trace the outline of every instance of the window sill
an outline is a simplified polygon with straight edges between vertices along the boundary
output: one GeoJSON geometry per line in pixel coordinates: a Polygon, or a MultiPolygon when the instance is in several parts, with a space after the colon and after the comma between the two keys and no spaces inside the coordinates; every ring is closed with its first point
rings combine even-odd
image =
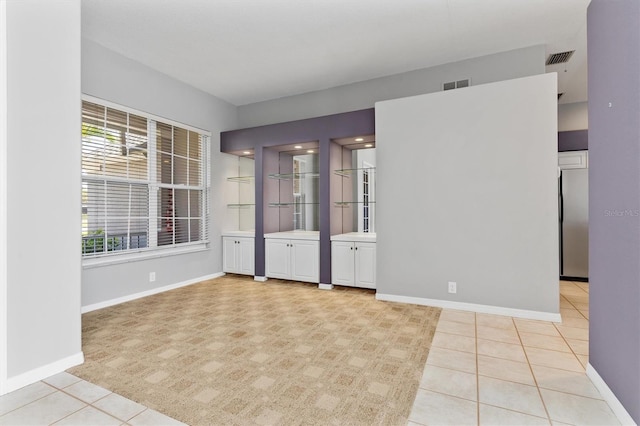
{"type": "Polygon", "coordinates": [[[97,258],[90,258],[82,259],[82,265],[83,269],[89,269],[119,264],[135,262],[158,258],[174,256],[204,251],[209,250],[209,243],[200,243],[183,247],[174,247],[163,249],[158,249],[129,253],[109,255],[97,258]]]}

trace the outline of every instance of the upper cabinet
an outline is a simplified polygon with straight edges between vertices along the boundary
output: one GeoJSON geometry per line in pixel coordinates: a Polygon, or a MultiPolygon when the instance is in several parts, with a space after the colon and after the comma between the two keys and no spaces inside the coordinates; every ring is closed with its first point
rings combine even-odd
{"type": "Polygon", "coordinates": [[[558,165],[560,169],[581,169],[588,168],[588,151],[582,150],[583,151],[578,151],[558,152],[558,165]]]}

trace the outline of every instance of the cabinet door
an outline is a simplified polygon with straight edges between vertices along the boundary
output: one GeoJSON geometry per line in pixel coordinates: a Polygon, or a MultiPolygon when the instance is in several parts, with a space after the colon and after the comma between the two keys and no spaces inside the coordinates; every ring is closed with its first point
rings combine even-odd
{"type": "Polygon", "coordinates": [[[252,238],[239,238],[239,258],[238,265],[239,273],[249,275],[254,275],[255,267],[254,257],[254,253],[255,240],[252,238]]]}
{"type": "Polygon", "coordinates": [[[376,243],[355,243],[355,284],[357,287],[372,288],[376,288],[375,280],[376,258],[376,243]]]}
{"type": "Polygon", "coordinates": [[[230,273],[238,273],[238,253],[236,249],[237,245],[236,243],[237,239],[230,237],[223,237],[223,271],[230,273]]]}
{"type": "Polygon", "coordinates": [[[319,241],[294,240],[290,242],[292,247],[291,254],[291,279],[299,281],[319,283],[319,241]]]}
{"type": "Polygon", "coordinates": [[[331,244],[331,248],[332,284],[350,286],[354,286],[354,265],[355,247],[353,242],[333,241],[331,244]]]}
{"type": "Polygon", "coordinates": [[[267,277],[284,279],[291,279],[291,256],[290,241],[279,239],[265,239],[265,274],[267,277]]]}

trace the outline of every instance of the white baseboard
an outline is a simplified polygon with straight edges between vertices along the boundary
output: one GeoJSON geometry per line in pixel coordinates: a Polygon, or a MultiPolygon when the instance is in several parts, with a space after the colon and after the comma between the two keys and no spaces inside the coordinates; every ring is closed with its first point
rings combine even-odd
{"type": "Polygon", "coordinates": [[[561,315],[559,314],[538,311],[534,311],[502,307],[443,300],[402,296],[386,294],[376,293],[376,299],[378,300],[429,306],[466,311],[507,316],[528,319],[555,322],[561,322],[561,315]]]}
{"type": "Polygon", "coordinates": [[[319,289],[324,290],[331,290],[335,287],[334,286],[333,284],[327,284],[319,283],[318,286],[319,289]]]}
{"type": "Polygon", "coordinates": [[[586,370],[587,375],[614,413],[622,425],[636,425],[634,420],[614,394],[606,383],[590,363],[588,364],[586,370]]]}
{"type": "Polygon", "coordinates": [[[7,379],[6,385],[4,391],[8,393],[62,372],[70,368],[84,363],[84,356],[82,352],[76,354],[37,368],[7,379]]]}
{"type": "Polygon", "coordinates": [[[148,296],[160,293],[198,283],[203,281],[221,277],[225,275],[225,274],[221,272],[200,277],[174,284],[156,288],[142,292],[129,295],[85,306],[82,307],[81,312],[85,313],[126,302],[148,296]]]}
{"type": "Polygon", "coordinates": [[[263,276],[254,276],[254,280],[260,282],[265,282],[269,279],[267,277],[263,276]]]}

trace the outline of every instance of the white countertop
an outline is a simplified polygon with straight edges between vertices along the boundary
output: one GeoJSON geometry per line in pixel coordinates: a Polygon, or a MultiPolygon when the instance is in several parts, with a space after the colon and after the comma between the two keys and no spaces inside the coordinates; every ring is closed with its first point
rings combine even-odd
{"type": "Polygon", "coordinates": [[[294,231],[290,231],[273,233],[265,234],[264,237],[266,239],[285,239],[308,240],[319,240],[319,231],[310,231],[296,230],[294,231]]]}
{"type": "Polygon", "coordinates": [[[348,241],[357,242],[376,242],[376,233],[353,232],[349,232],[351,233],[339,234],[331,236],[331,241],[345,241],[350,242],[348,241]]]}
{"type": "Polygon", "coordinates": [[[255,236],[255,230],[247,231],[242,231],[237,230],[233,231],[223,231],[221,235],[224,237],[250,237],[254,238],[255,236]]]}

